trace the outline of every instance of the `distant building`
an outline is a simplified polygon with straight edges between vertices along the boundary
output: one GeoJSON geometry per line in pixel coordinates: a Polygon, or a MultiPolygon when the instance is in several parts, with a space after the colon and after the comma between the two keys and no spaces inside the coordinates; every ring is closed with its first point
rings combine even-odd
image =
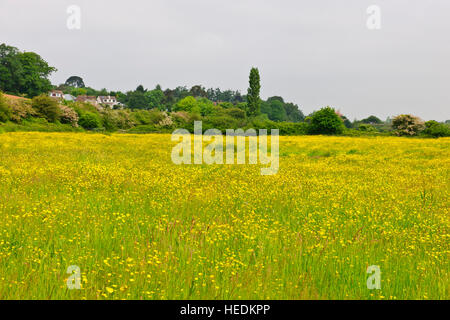
{"type": "Polygon", "coordinates": [[[59,99],[63,99],[64,93],[62,91],[58,90],[53,90],[49,92],[49,96],[52,98],[59,99]]]}
{"type": "Polygon", "coordinates": [[[101,105],[105,105],[111,108],[111,109],[115,106],[120,104],[115,96],[98,96],[97,99],[97,103],[101,105]]]}
{"type": "Polygon", "coordinates": [[[97,98],[94,96],[81,95],[77,97],[75,101],[77,102],[88,103],[93,105],[96,106],[98,105],[97,98]]]}

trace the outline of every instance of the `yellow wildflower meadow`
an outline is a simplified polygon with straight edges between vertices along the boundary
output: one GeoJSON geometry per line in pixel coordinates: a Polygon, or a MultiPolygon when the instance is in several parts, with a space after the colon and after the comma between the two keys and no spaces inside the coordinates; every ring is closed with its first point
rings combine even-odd
{"type": "Polygon", "coordinates": [[[171,160],[172,143],[170,135],[111,135],[72,133],[0,133],[0,299],[449,299],[449,241],[450,139],[439,139],[316,137],[280,137],[279,174],[262,177],[259,165],[174,165],[171,160]],[[377,265],[381,271],[381,290],[369,290],[367,286],[367,267],[377,265]],[[79,286],[70,290],[67,283],[74,277],[66,272],[71,265],[79,267],[79,286]]]}

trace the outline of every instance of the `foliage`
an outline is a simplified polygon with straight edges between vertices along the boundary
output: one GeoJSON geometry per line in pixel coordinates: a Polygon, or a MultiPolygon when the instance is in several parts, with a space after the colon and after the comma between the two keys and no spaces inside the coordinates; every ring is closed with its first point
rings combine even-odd
{"type": "Polygon", "coordinates": [[[366,124],[381,124],[384,122],[377,117],[372,115],[365,119],[361,120],[361,123],[366,124]]]}
{"type": "Polygon", "coordinates": [[[425,128],[423,132],[423,134],[433,137],[437,138],[440,137],[449,137],[450,135],[450,126],[446,124],[443,124],[433,120],[425,122],[425,128]]]}
{"type": "Polygon", "coordinates": [[[9,99],[8,104],[10,106],[12,111],[11,120],[18,123],[25,119],[29,119],[31,117],[36,116],[36,111],[32,108],[31,103],[31,101],[27,99],[9,99]]]}
{"type": "Polygon", "coordinates": [[[12,115],[12,111],[11,107],[7,104],[6,97],[5,99],[1,91],[0,94],[0,122],[5,122],[11,119],[12,115]]]}
{"type": "Polygon", "coordinates": [[[73,108],[63,105],[59,105],[59,107],[61,110],[60,122],[63,123],[71,124],[74,127],[78,127],[78,123],[79,117],[77,113],[73,108]]]}
{"type": "Polygon", "coordinates": [[[361,124],[358,126],[358,130],[360,131],[371,132],[376,132],[377,130],[373,125],[367,124],[361,124]]]}
{"type": "Polygon", "coordinates": [[[37,116],[45,119],[49,122],[55,122],[59,120],[61,115],[61,110],[58,105],[57,101],[44,94],[37,96],[32,99],[32,107],[36,112],[37,116]]]}
{"type": "Polygon", "coordinates": [[[284,106],[283,106],[286,112],[287,121],[292,122],[299,122],[303,121],[305,117],[304,115],[297,105],[293,103],[284,103],[284,106]]]}
{"type": "Polygon", "coordinates": [[[63,124],[58,122],[54,123],[49,123],[46,119],[40,118],[29,118],[21,120],[19,123],[13,122],[0,123],[0,133],[3,132],[80,132],[84,130],[78,127],[74,127],[69,124],[63,124]]]}
{"type": "Polygon", "coordinates": [[[164,92],[161,90],[160,86],[158,86],[153,90],[145,92],[145,96],[148,100],[148,108],[151,109],[155,108],[162,109],[163,107],[164,96],[164,92]]]}
{"type": "Polygon", "coordinates": [[[248,116],[256,116],[260,114],[261,105],[260,92],[261,87],[260,82],[260,76],[258,68],[252,68],[250,73],[249,80],[249,85],[247,97],[248,111],[248,116]]]}
{"type": "Polygon", "coordinates": [[[243,97],[239,91],[227,90],[223,91],[219,88],[215,89],[211,88],[206,91],[207,98],[212,101],[216,102],[221,103],[227,102],[233,104],[238,104],[244,102],[245,102],[245,97],[243,97]]]}
{"type": "MultiPolygon", "coordinates": [[[[124,130],[129,129],[139,123],[139,122],[135,120],[134,112],[127,110],[117,110],[105,109],[101,114],[102,119],[102,123],[105,129],[109,131],[114,131],[118,129],[124,130]]],[[[142,110],[140,111],[147,112],[142,110]]]]}
{"type": "Polygon", "coordinates": [[[68,86],[78,88],[85,88],[85,86],[84,82],[82,78],[78,76],[71,76],[66,80],[65,85],[68,86]]]}
{"type": "Polygon", "coordinates": [[[399,115],[395,117],[392,121],[392,126],[396,135],[401,136],[412,136],[416,135],[425,128],[424,122],[419,118],[415,116],[407,114],[402,114],[404,115],[399,115]]]}
{"type": "Polygon", "coordinates": [[[100,117],[98,114],[91,112],[87,111],[89,112],[84,112],[80,117],[78,122],[80,126],[81,126],[86,129],[94,129],[99,128],[102,126],[102,122],[100,117]]]}
{"type": "Polygon", "coordinates": [[[53,67],[49,66],[48,63],[37,54],[33,52],[20,52],[17,48],[1,44],[0,47],[0,89],[6,92],[14,94],[24,94],[29,97],[33,97],[51,90],[52,86],[48,78],[51,74],[57,70],[53,67]]]}
{"type": "Polygon", "coordinates": [[[329,107],[320,109],[311,116],[310,122],[308,126],[308,133],[313,134],[326,134],[324,135],[341,134],[344,130],[344,125],[342,120],[339,115],[336,114],[335,110],[329,107]]]}
{"type": "Polygon", "coordinates": [[[210,115],[216,111],[217,109],[215,105],[211,101],[206,98],[201,98],[197,99],[197,104],[199,109],[202,116],[206,116],[210,115]]]}
{"type": "Polygon", "coordinates": [[[83,88],[73,88],[70,93],[72,95],[76,97],[83,95],[88,95],[88,90],[86,88],[82,87],[83,88]]]}
{"type": "Polygon", "coordinates": [[[206,98],[207,97],[207,93],[204,88],[200,85],[196,85],[192,87],[189,92],[190,95],[197,98],[200,97],[206,98]]]}
{"type": "Polygon", "coordinates": [[[192,96],[187,96],[181,100],[174,106],[173,111],[178,111],[195,112],[199,113],[200,109],[196,99],[192,96]]]}
{"type": "Polygon", "coordinates": [[[231,117],[236,119],[245,120],[246,118],[246,113],[245,111],[241,109],[236,107],[231,107],[233,108],[225,109],[223,112],[231,117]]]}

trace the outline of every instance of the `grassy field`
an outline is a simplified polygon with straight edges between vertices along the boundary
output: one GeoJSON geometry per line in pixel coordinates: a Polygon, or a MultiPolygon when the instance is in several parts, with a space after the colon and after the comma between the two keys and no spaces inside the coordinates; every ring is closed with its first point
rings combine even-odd
{"type": "Polygon", "coordinates": [[[277,175],[261,177],[258,165],[173,165],[170,157],[173,144],[169,135],[110,135],[75,133],[0,133],[0,299],[326,299],[449,299],[450,189],[450,139],[364,138],[327,137],[280,137],[280,168],[277,175]],[[67,290],[67,267],[78,265],[82,274],[82,290],[67,290]],[[381,290],[368,290],[366,269],[373,264],[381,267],[381,290]]]}

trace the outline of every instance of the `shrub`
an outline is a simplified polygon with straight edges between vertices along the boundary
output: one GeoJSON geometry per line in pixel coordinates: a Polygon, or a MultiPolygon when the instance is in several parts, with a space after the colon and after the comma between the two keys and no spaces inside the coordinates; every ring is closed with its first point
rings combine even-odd
{"type": "Polygon", "coordinates": [[[119,109],[117,110],[112,110],[113,114],[115,114],[117,121],[117,125],[119,129],[128,129],[132,127],[136,124],[131,115],[131,112],[128,110],[119,109]]]}
{"type": "Polygon", "coordinates": [[[102,112],[102,117],[103,121],[102,122],[105,129],[109,131],[113,131],[119,129],[128,129],[132,127],[137,124],[141,124],[136,120],[135,113],[128,110],[123,110],[119,109],[115,110],[107,109],[102,112]]]}
{"type": "Polygon", "coordinates": [[[108,131],[114,131],[118,129],[118,122],[115,116],[111,111],[112,110],[105,110],[102,115],[102,121],[104,128],[108,131]]]}
{"type": "Polygon", "coordinates": [[[32,108],[30,100],[20,99],[16,100],[10,100],[10,106],[12,110],[11,120],[15,122],[19,123],[23,120],[30,118],[36,115],[36,111],[32,108]]]}
{"type": "Polygon", "coordinates": [[[392,126],[395,131],[395,134],[399,136],[412,136],[416,135],[425,128],[423,121],[418,117],[411,115],[408,114],[404,115],[399,115],[395,117],[392,121],[392,126]]]}
{"type": "Polygon", "coordinates": [[[79,116],[80,118],[84,112],[90,112],[96,114],[100,116],[98,109],[94,106],[89,103],[76,102],[74,103],[68,103],[67,105],[72,107],[77,113],[79,116]]]}
{"type": "Polygon", "coordinates": [[[12,110],[10,106],[8,105],[6,100],[2,93],[0,91],[0,122],[5,122],[11,119],[12,114],[12,110]]]}
{"type": "Polygon", "coordinates": [[[190,113],[183,111],[179,111],[177,112],[172,112],[171,115],[172,120],[174,123],[175,127],[182,128],[192,131],[194,127],[194,121],[198,121],[203,120],[199,113],[190,113]]]}
{"type": "Polygon", "coordinates": [[[32,100],[32,107],[36,112],[38,116],[43,118],[50,122],[55,122],[59,120],[61,115],[61,110],[58,106],[58,104],[56,100],[44,94],[34,97],[32,100]]]}
{"type": "Polygon", "coordinates": [[[159,121],[158,126],[163,127],[172,127],[172,126],[174,123],[172,119],[166,112],[162,112],[161,115],[162,113],[163,118],[159,121]]]}
{"type": "Polygon", "coordinates": [[[80,128],[75,128],[69,124],[53,123],[49,123],[46,119],[42,118],[28,118],[30,119],[25,119],[19,123],[9,122],[1,125],[1,129],[5,132],[31,132],[35,131],[36,132],[80,132],[83,130],[80,128]]]}
{"type": "Polygon", "coordinates": [[[199,98],[197,102],[199,110],[200,109],[201,116],[207,116],[213,114],[217,109],[217,108],[212,101],[211,101],[206,98],[199,98]]]}
{"type": "Polygon", "coordinates": [[[358,129],[359,131],[370,132],[377,132],[377,130],[374,126],[369,124],[363,124],[365,123],[358,125],[358,129]]]}
{"type": "Polygon", "coordinates": [[[156,109],[153,109],[149,111],[148,112],[150,123],[151,124],[158,124],[162,122],[167,116],[167,114],[156,109]]]}
{"type": "Polygon", "coordinates": [[[211,129],[217,129],[222,131],[223,133],[227,129],[237,129],[239,125],[236,119],[226,115],[219,115],[217,116],[209,116],[204,118],[203,123],[203,128],[204,130],[211,129]]]}
{"type": "Polygon", "coordinates": [[[79,117],[75,110],[67,106],[61,105],[59,107],[61,110],[61,115],[60,119],[61,123],[71,124],[74,127],[78,127],[78,123],[79,117]]]}
{"type": "Polygon", "coordinates": [[[345,127],[341,118],[336,114],[335,110],[329,107],[321,109],[313,114],[309,119],[308,132],[310,134],[327,134],[325,135],[339,134],[343,133],[345,127]]]}
{"type": "Polygon", "coordinates": [[[279,122],[277,125],[279,132],[280,135],[305,135],[307,132],[308,126],[305,122],[297,123],[279,122]]]}
{"type": "Polygon", "coordinates": [[[149,114],[147,110],[137,110],[132,113],[132,117],[136,124],[141,125],[147,125],[151,123],[151,120],[149,114]]]}
{"type": "Polygon", "coordinates": [[[158,128],[153,125],[139,125],[137,126],[132,128],[127,131],[128,133],[139,134],[145,134],[149,133],[162,132],[161,128],[158,128]]]}
{"type": "Polygon", "coordinates": [[[224,113],[236,119],[245,119],[246,117],[246,112],[240,108],[232,107],[233,108],[225,109],[224,113]]]}
{"type": "Polygon", "coordinates": [[[436,122],[438,121],[430,120],[432,121],[427,121],[425,124],[425,128],[423,132],[426,135],[437,138],[440,137],[449,137],[450,135],[450,127],[447,125],[436,122]]]}
{"type": "Polygon", "coordinates": [[[199,105],[197,101],[194,97],[190,96],[187,96],[181,100],[174,106],[173,110],[176,111],[185,111],[189,112],[195,110],[201,111],[199,105]]]}
{"type": "Polygon", "coordinates": [[[102,122],[98,114],[90,112],[84,112],[80,117],[78,122],[83,128],[88,129],[95,129],[101,127],[102,122]]]}

